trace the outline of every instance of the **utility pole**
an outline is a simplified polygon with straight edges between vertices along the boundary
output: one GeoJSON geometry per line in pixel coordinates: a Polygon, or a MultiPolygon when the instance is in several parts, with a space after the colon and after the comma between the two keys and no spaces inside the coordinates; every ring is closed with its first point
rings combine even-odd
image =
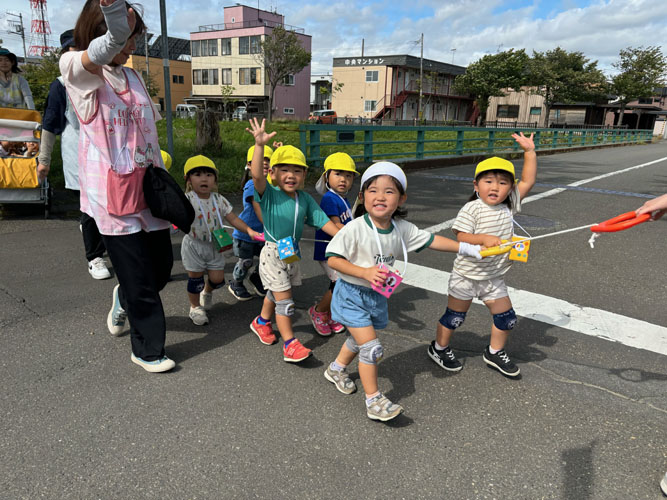
{"type": "Polygon", "coordinates": [[[160,0],[161,35],[162,39],[162,50],[163,64],[164,80],[165,100],[167,143],[168,141],[168,153],[173,157],[174,153],[173,140],[172,114],[170,88],[169,56],[168,43],[167,24],[165,0],[160,0]]]}
{"type": "Polygon", "coordinates": [[[424,36],[422,32],[420,40],[421,45],[420,62],[419,98],[418,105],[418,115],[420,121],[423,117],[422,103],[423,91],[423,54],[424,36]]]}
{"type": "Polygon", "coordinates": [[[453,48],[449,50],[452,52],[452,64],[454,64],[454,59],[456,50],[457,50],[456,48],[453,48]]]}
{"type": "Polygon", "coordinates": [[[362,43],[361,54],[362,59],[364,55],[364,45],[365,39],[362,38],[362,43]]]}
{"type": "Polygon", "coordinates": [[[22,13],[14,14],[7,11],[7,16],[18,17],[19,21],[18,22],[14,21],[9,21],[12,23],[12,27],[14,31],[10,31],[10,33],[17,34],[21,36],[23,44],[24,56],[24,61],[27,61],[27,55],[25,39],[25,32],[22,19],[22,13]]]}

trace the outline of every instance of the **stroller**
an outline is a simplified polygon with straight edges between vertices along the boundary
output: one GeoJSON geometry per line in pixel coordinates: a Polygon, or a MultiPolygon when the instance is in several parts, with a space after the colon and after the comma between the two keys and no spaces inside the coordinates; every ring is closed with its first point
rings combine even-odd
{"type": "Polygon", "coordinates": [[[44,204],[45,218],[49,216],[52,190],[47,179],[39,181],[37,177],[37,156],[39,151],[41,124],[41,116],[39,112],[34,110],[11,108],[0,108],[0,204],[21,203],[44,204]]]}

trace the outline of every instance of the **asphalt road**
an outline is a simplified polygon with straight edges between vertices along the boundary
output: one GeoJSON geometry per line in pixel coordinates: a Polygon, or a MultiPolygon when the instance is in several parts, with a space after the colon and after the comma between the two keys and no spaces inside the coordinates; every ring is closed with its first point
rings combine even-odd
{"type": "MultiPolygon", "coordinates": [[[[403,285],[390,300],[390,325],[381,335],[387,354],[379,369],[381,390],[405,407],[405,414],[386,425],[366,418],[362,392],[343,396],[321,375],[344,341],[344,336],[317,337],[305,311],[326,289],[327,281],[314,261],[303,259],[304,285],[296,290],[295,331],[315,356],[298,366],[283,362],[279,345],[262,346],[247,326],[260,309],[259,298],[238,304],[226,289],[215,295],[210,324],[199,328],[188,319],[185,274],[180,261],[180,237],[173,237],[175,261],[172,278],[162,295],[167,317],[167,351],[179,365],[171,374],[150,375],[131,363],[128,334],[114,339],[104,326],[115,280],[95,281],[88,275],[77,221],[67,217],[46,220],[18,211],[0,221],[0,460],[0,498],[154,499],[264,498],[647,499],[661,498],[658,483],[667,468],[667,356],[521,317],[507,349],[521,368],[522,376],[513,381],[486,367],[481,358],[491,323],[485,307],[475,304],[451,344],[465,366],[457,375],[443,372],[425,354],[447,298],[418,286],[403,285]]],[[[516,263],[507,278],[509,286],[619,315],[612,324],[600,325],[601,331],[624,328],[624,318],[640,319],[660,327],[667,326],[665,275],[667,220],[600,237],[592,251],[586,242],[590,232],[572,233],[534,243],[528,263],[516,263]]],[[[597,222],[638,207],[646,198],[667,192],[667,142],[656,144],[538,157],[538,183],[560,186],[663,158],[661,162],[595,181],[525,205],[523,212],[529,231],[540,234],[597,222]]],[[[408,219],[424,228],[452,219],[470,194],[471,186],[472,165],[409,173],[408,219]]],[[[453,255],[430,251],[410,255],[410,262],[440,271],[451,271],[453,255]]],[[[554,187],[540,184],[531,194],[546,192],[554,187]]],[[[313,244],[304,241],[301,253],[310,255],[313,244]]],[[[230,256],[226,269],[230,275],[235,259],[230,256]]],[[[353,377],[361,389],[354,364],[353,377]]]]}

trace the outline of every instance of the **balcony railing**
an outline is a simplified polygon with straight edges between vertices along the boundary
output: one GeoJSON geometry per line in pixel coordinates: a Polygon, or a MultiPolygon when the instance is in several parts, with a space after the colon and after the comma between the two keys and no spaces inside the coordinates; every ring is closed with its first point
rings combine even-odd
{"type": "Polygon", "coordinates": [[[272,28],[282,26],[285,30],[297,33],[304,34],[305,32],[304,28],[284,24],[279,22],[264,20],[251,20],[242,22],[202,25],[198,26],[198,32],[206,32],[228,30],[249,28],[262,27],[268,27],[272,28]]]}

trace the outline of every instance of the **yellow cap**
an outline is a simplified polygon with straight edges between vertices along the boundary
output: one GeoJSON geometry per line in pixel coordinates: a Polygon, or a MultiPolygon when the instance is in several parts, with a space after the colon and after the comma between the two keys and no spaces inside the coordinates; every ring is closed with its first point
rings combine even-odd
{"type": "Polygon", "coordinates": [[[354,160],[346,153],[341,152],[337,152],[330,155],[325,159],[324,166],[325,171],[330,170],[349,171],[355,173],[353,174],[359,175],[359,172],[356,171],[356,166],[354,160]]]}
{"type": "MultiPolygon", "coordinates": [[[[264,158],[271,158],[273,154],[273,149],[266,145],[264,147],[264,158]]],[[[247,156],[247,163],[250,163],[252,159],[254,152],[255,146],[253,145],[248,149],[247,156]]]]}
{"type": "Polygon", "coordinates": [[[184,169],[184,176],[187,176],[188,172],[196,168],[201,167],[205,167],[214,170],[217,175],[218,170],[215,165],[213,161],[206,157],[202,155],[198,155],[188,159],[185,164],[184,169]]]}
{"type": "Polygon", "coordinates": [[[161,154],[163,162],[164,165],[167,170],[170,170],[172,163],[172,158],[170,154],[165,151],[161,149],[161,154]]]}
{"type": "Polygon", "coordinates": [[[487,171],[496,170],[500,170],[505,171],[511,174],[514,179],[515,177],[515,169],[513,164],[509,161],[505,159],[498,157],[491,157],[479,163],[478,164],[475,171],[475,179],[482,173],[487,171]]]}
{"type": "Polygon", "coordinates": [[[271,168],[277,165],[285,164],[299,166],[306,168],[308,168],[305,156],[298,148],[290,145],[285,145],[276,149],[271,157],[270,164],[271,168]]]}

